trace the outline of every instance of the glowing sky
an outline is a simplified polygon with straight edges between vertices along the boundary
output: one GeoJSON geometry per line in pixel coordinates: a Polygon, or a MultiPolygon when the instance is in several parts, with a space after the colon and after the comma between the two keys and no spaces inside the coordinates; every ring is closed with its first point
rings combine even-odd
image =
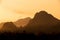
{"type": "Polygon", "coordinates": [[[17,21],[15,20],[27,17],[33,17],[36,12],[43,10],[45,10],[53,15],[57,18],[60,19],[60,0],[1,0],[0,3],[0,22],[11,21],[17,21]]]}

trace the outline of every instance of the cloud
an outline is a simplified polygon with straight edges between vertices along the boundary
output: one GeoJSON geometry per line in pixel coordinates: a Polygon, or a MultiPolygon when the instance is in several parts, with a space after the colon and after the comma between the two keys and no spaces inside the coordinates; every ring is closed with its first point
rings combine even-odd
{"type": "Polygon", "coordinates": [[[0,4],[1,2],[3,0],[0,0],[0,4]]]}
{"type": "Polygon", "coordinates": [[[13,10],[13,12],[23,14],[25,12],[18,10],[13,10]]]}

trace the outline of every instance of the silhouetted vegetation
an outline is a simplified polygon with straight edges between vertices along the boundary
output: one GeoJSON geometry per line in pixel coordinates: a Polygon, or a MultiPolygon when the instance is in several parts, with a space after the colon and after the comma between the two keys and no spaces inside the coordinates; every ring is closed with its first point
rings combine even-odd
{"type": "Polygon", "coordinates": [[[20,33],[15,33],[17,34],[13,33],[5,33],[7,32],[0,34],[0,39],[3,39],[1,38],[8,40],[8,39],[11,40],[9,39],[18,40],[60,40],[60,34],[56,34],[56,35],[53,34],[49,35],[45,34],[41,33],[43,34],[37,36],[31,33],[32,34],[20,33]]]}

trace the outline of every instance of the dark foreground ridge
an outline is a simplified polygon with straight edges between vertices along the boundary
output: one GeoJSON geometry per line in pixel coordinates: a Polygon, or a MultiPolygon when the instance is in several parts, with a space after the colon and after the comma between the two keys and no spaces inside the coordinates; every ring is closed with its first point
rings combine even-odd
{"type": "Polygon", "coordinates": [[[11,40],[16,40],[14,39],[19,40],[60,40],[60,34],[54,34],[56,35],[52,34],[51,35],[43,34],[43,33],[39,35],[38,36],[31,33],[32,34],[20,33],[15,33],[17,34],[13,33],[2,33],[4,34],[0,34],[0,39],[11,40]]]}

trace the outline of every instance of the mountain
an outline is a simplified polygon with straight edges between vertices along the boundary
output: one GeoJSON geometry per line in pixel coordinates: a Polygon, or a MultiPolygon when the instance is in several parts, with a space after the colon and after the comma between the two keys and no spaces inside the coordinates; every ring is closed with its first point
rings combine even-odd
{"type": "Polygon", "coordinates": [[[1,29],[1,32],[17,32],[18,29],[17,28],[12,22],[8,22],[4,23],[1,29]]]}
{"type": "Polygon", "coordinates": [[[15,25],[19,27],[22,26],[23,27],[27,25],[31,19],[32,18],[28,17],[27,18],[16,20],[18,21],[14,22],[15,25]]]}
{"type": "Polygon", "coordinates": [[[0,24],[0,29],[1,29],[4,23],[5,22],[1,23],[0,24]]]}
{"type": "MultiPolygon", "coordinates": [[[[46,11],[41,11],[35,14],[35,17],[32,19],[32,21],[29,22],[32,23],[32,25],[35,25],[36,26],[36,25],[42,25],[42,26],[52,26],[52,25],[56,25],[60,20],[57,19],[50,14],[48,14],[46,11]],[[35,25],[35,24],[37,24],[35,25]]],[[[30,25],[30,24],[29,25],[30,25]]]]}
{"type": "MultiPolygon", "coordinates": [[[[34,33],[34,32],[37,33],[37,32],[50,33],[53,31],[53,32],[56,32],[56,30],[58,31],[57,29],[59,29],[60,28],[60,26],[57,25],[58,24],[60,25],[60,20],[57,19],[57,18],[53,17],[51,14],[48,13],[46,11],[40,11],[40,12],[38,12],[35,14],[34,18],[30,20],[30,22],[27,24],[27,26],[25,26],[25,30],[26,30],[26,32],[31,32],[34,33]],[[56,29],[56,28],[58,28],[56,29]],[[58,27],[57,26],[58,26],[58,27]],[[55,28],[54,27],[55,27],[55,28]]],[[[59,31],[60,32],[60,30],[59,31]]]]}

